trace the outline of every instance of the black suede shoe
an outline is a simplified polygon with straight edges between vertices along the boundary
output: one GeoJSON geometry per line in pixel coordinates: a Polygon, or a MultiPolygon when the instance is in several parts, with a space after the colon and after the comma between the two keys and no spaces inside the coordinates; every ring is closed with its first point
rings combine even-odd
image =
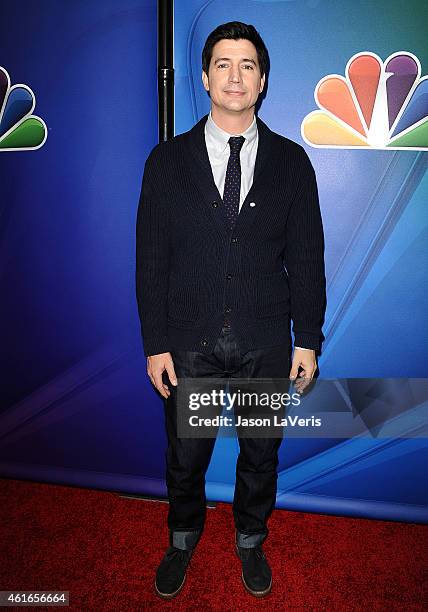
{"type": "Polygon", "coordinates": [[[272,573],[264,553],[261,545],[251,548],[245,548],[235,545],[238,556],[241,560],[242,564],[242,572],[241,577],[246,590],[256,597],[262,597],[266,595],[271,591],[272,585],[272,573]]]}
{"type": "Polygon", "coordinates": [[[177,595],[182,588],[184,584],[186,576],[186,571],[194,550],[183,550],[170,545],[166,551],[165,555],[160,564],[156,572],[155,587],[156,592],[161,598],[169,599],[177,595]]]}

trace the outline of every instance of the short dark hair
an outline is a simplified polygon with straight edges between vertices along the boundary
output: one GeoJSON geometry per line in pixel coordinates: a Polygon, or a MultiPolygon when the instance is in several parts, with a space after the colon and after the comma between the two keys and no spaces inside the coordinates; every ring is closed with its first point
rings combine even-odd
{"type": "Polygon", "coordinates": [[[254,26],[237,21],[233,21],[220,25],[211,32],[207,38],[202,53],[202,69],[208,75],[209,68],[212,56],[212,50],[216,43],[223,39],[246,39],[253,43],[256,49],[259,66],[260,67],[261,77],[269,71],[269,57],[267,49],[260,35],[254,27],[254,26]]]}

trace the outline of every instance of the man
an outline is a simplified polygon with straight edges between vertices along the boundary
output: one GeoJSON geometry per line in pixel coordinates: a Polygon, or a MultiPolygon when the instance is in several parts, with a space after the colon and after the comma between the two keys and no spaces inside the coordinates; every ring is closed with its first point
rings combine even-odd
{"type": "MultiPolygon", "coordinates": [[[[177,438],[177,377],[297,378],[312,379],[317,367],[315,353],[320,348],[322,319],[325,305],[324,240],[314,171],[305,150],[298,144],[272,131],[255,114],[255,104],[265,85],[268,52],[255,27],[237,21],[218,26],[207,38],[202,55],[202,82],[211,99],[211,111],[190,130],[154,147],[146,162],[137,220],[137,295],[148,374],[152,383],[165,399],[165,416],[168,439],[166,480],[168,489],[170,544],[156,573],[155,590],[162,598],[174,597],[183,586],[189,561],[202,532],[206,514],[205,476],[216,439],[177,438]],[[289,315],[293,321],[295,345],[290,371],[289,315]]],[[[268,535],[267,520],[276,503],[278,452],[281,440],[265,438],[251,439],[240,438],[233,506],[237,552],[242,564],[242,579],[247,591],[258,597],[268,594],[272,586],[272,574],[261,545],[268,535]]]]}

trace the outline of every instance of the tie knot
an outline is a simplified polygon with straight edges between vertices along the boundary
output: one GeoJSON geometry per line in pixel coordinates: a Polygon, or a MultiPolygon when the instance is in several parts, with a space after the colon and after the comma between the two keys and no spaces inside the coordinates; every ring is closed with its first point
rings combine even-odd
{"type": "Polygon", "coordinates": [[[241,136],[236,136],[238,137],[230,137],[228,143],[229,141],[230,146],[231,154],[239,154],[240,151],[245,140],[245,137],[241,136]]]}

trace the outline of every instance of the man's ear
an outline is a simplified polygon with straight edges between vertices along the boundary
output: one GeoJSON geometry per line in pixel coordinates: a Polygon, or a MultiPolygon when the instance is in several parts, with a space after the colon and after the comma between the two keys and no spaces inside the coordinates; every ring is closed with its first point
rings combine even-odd
{"type": "Polygon", "coordinates": [[[206,91],[209,91],[209,82],[208,77],[205,72],[206,71],[202,71],[202,80],[204,87],[206,91]]]}
{"type": "Polygon", "coordinates": [[[265,76],[266,76],[264,73],[263,77],[261,77],[260,91],[258,92],[261,93],[263,91],[265,83],[265,76]]]}

